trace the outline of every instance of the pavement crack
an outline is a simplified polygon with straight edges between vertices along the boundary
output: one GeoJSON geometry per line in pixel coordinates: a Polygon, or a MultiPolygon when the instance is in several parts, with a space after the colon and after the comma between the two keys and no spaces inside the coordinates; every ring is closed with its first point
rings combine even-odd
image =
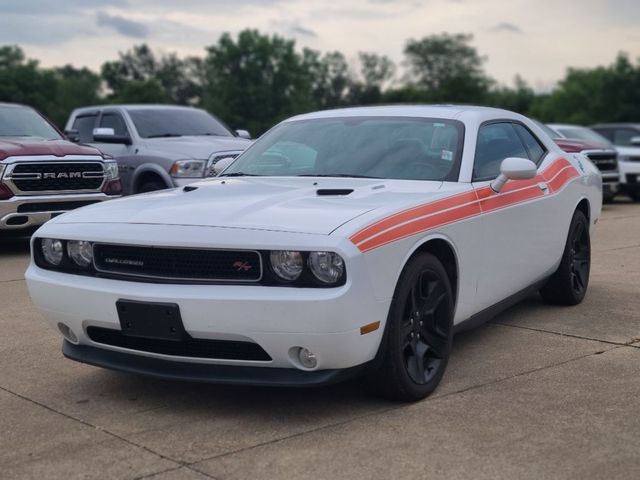
{"type": "Polygon", "coordinates": [[[178,465],[178,468],[182,466],[188,467],[188,463],[174,459],[155,451],[143,445],[138,444],[107,429],[91,423],[58,410],[26,396],[0,385],[0,390],[54,413],[62,416],[68,419],[79,423],[83,425],[104,433],[114,438],[124,442],[130,445],[141,449],[153,455],[178,465]]]}
{"type": "Polygon", "coordinates": [[[627,342],[618,342],[573,334],[565,333],[551,330],[547,330],[540,328],[531,327],[499,322],[491,321],[487,323],[501,326],[521,329],[565,337],[573,338],[582,340],[593,341],[607,344],[617,346],[628,346],[632,343],[638,341],[633,339],[627,342]]]}
{"type": "Polygon", "coordinates": [[[4,280],[0,280],[0,283],[6,283],[17,282],[24,281],[24,278],[20,278],[18,279],[12,279],[4,280]]]}
{"type": "MultiPolygon", "coordinates": [[[[190,468],[200,473],[206,474],[196,466],[197,464],[226,457],[258,448],[278,443],[303,436],[309,434],[349,424],[364,419],[412,407],[415,403],[403,404],[370,412],[338,422],[320,426],[312,429],[253,445],[226,452],[208,457],[189,463],[190,468]]],[[[447,393],[423,400],[433,402],[453,396],[496,384],[516,378],[549,369],[557,367],[592,356],[598,355],[626,345],[617,345],[607,350],[601,350],[582,355],[549,365],[538,367],[508,376],[447,393]]]]}
{"type": "Polygon", "coordinates": [[[602,252],[606,252],[617,251],[621,250],[639,248],[640,246],[640,244],[634,244],[636,245],[631,245],[622,247],[618,247],[609,249],[604,249],[600,251],[602,252]]]}

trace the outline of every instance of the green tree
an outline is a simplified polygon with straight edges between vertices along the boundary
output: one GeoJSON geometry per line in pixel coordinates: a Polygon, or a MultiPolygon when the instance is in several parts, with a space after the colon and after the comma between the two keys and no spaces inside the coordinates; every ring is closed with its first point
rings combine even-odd
{"type": "Polygon", "coordinates": [[[247,128],[254,134],[260,134],[277,122],[293,114],[312,110],[314,106],[312,87],[308,65],[302,55],[295,50],[295,42],[275,35],[271,36],[264,35],[255,30],[243,30],[235,39],[228,34],[223,34],[217,44],[208,47],[204,65],[206,75],[203,105],[226,121],[234,128],[247,128]]]}
{"type": "Polygon", "coordinates": [[[484,72],[483,65],[485,60],[470,43],[472,39],[472,35],[443,33],[426,37],[419,40],[412,39],[407,42],[404,51],[408,71],[405,79],[413,90],[422,90],[424,101],[445,101],[471,103],[483,102],[493,81],[484,72]]]}
{"type": "Polygon", "coordinates": [[[360,80],[352,84],[350,95],[350,100],[352,104],[367,105],[375,104],[383,102],[383,93],[388,84],[393,80],[396,68],[394,63],[386,56],[373,53],[361,52],[358,57],[360,80]]]}
{"type": "Polygon", "coordinates": [[[49,104],[47,112],[51,120],[61,128],[63,128],[70,113],[73,109],[84,106],[97,104],[101,102],[100,92],[102,81],[100,76],[86,68],[78,69],[70,65],[65,66],[52,69],[52,73],[56,81],[55,90],[55,94],[49,104]]]}

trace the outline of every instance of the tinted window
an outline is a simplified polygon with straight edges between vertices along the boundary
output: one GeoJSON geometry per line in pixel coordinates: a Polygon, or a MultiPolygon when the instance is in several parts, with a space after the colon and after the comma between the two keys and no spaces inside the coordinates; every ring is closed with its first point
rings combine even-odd
{"type": "Polygon", "coordinates": [[[106,113],[102,115],[100,123],[100,127],[109,128],[115,129],[114,130],[115,135],[129,135],[124,121],[120,114],[114,113],[106,113]]]}
{"type": "Polygon", "coordinates": [[[40,115],[35,111],[29,108],[23,107],[12,107],[14,106],[4,107],[0,106],[0,137],[34,137],[48,139],[60,139],[61,137],[57,131],[40,115]]]}
{"type": "Polygon", "coordinates": [[[493,179],[497,177],[500,171],[501,162],[506,158],[513,157],[530,158],[512,123],[494,123],[481,127],[478,133],[478,137],[473,172],[473,180],[476,181],[493,179]]]}
{"type": "Polygon", "coordinates": [[[76,117],[72,125],[72,129],[78,131],[79,135],[79,142],[84,143],[88,143],[93,141],[93,131],[95,124],[97,115],[88,115],[84,116],[80,116],[76,117]]]}
{"type": "Polygon", "coordinates": [[[626,146],[631,146],[631,138],[640,136],[640,131],[634,129],[626,128],[620,128],[614,130],[613,137],[613,142],[615,145],[626,146]]]}
{"type": "Polygon", "coordinates": [[[128,112],[140,136],[144,138],[174,137],[185,136],[234,136],[218,119],[203,110],[170,108],[162,109],[156,108],[154,109],[132,109],[128,112]]]}
{"type": "Polygon", "coordinates": [[[528,158],[533,161],[537,166],[546,152],[545,150],[537,139],[527,128],[522,125],[518,124],[512,124],[524,144],[526,149],[528,153],[528,158]]]}
{"type": "Polygon", "coordinates": [[[226,174],[241,173],[265,176],[360,176],[380,178],[418,180],[457,180],[463,140],[463,125],[456,121],[421,118],[387,117],[346,117],[287,122],[276,127],[262,137],[223,173],[226,174]]]}

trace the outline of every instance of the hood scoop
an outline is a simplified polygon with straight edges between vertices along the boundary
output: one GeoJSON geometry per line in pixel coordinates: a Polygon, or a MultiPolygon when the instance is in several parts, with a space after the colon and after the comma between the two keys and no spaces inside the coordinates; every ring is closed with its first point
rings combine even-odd
{"type": "Polygon", "coordinates": [[[196,186],[187,186],[183,187],[183,189],[184,192],[189,192],[197,190],[199,188],[196,186]]]}
{"type": "Polygon", "coordinates": [[[317,192],[316,192],[318,196],[346,196],[350,194],[355,190],[351,189],[318,189],[317,192]]]}

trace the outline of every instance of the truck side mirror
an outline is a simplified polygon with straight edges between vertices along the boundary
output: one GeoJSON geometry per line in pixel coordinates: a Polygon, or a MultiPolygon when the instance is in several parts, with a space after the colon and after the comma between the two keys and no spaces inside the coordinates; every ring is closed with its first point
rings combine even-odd
{"type": "Polygon", "coordinates": [[[235,131],[238,137],[246,139],[252,139],[251,134],[246,130],[240,129],[235,131]]]}
{"type": "Polygon", "coordinates": [[[80,140],[79,131],[74,129],[69,129],[64,131],[65,135],[69,141],[76,143],[79,143],[80,140]]]}
{"type": "Polygon", "coordinates": [[[127,135],[116,135],[114,129],[105,127],[93,128],[93,138],[94,142],[101,143],[121,144],[130,145],[131,143],[131,138],[127,135]]]}

